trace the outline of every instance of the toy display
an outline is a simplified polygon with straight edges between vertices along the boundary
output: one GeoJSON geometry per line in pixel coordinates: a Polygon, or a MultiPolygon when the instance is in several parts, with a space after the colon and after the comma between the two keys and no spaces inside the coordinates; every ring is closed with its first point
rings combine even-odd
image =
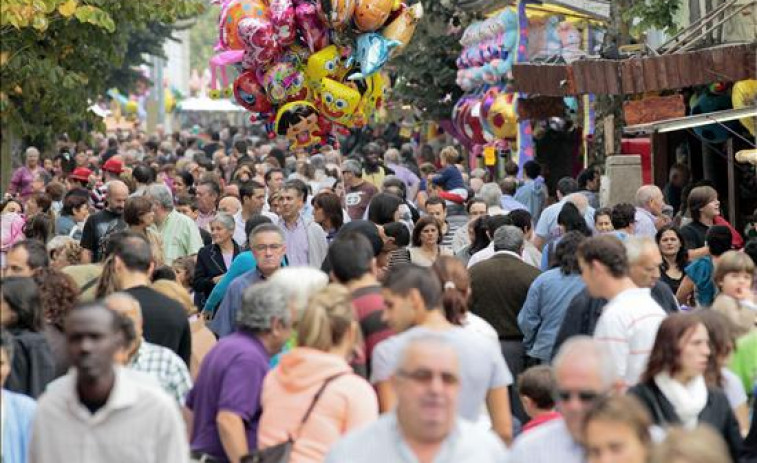
{"type": "Polygon", "coordinates": [[[211,73],[210,96],[216,98],[233,95],[238,104],[251,112],[251,120],[265,120],[271,137],[279,135],[289,138],[293,149],[317,150],[321,145],[335,143],[331,130],[361,127],[374,118],[384,103],[389,82],[380,72],[395,51],[408,45],[423,13],[421,4],[406,5],[397,0],[213,0],[222,7],[219,19],[219,39],[210,62],[211,73]],[[234,69],[238,70],[238,77],[229,76],[234,69]]]}

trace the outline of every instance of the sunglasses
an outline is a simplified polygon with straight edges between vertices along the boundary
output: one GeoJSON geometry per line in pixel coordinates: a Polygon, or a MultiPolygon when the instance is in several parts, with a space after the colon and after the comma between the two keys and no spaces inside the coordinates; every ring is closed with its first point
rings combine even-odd
{"type": "Polygon", "coordinates": [[[596,400],[603,395],[594,391],[582,390],[573,391],[569,390],[558,390],[556,394],[556,398],[558,401],[565,402],[569,401],[572,397],[577,397],[581,402],[588,403],[596,401],[596,400]]]}
{"type": "Polygon", "coordinates": [[[420,369],[412,371],[400,370],[395,373],[400,377],[407,378],[419,384],[427,385],[431,383],[436,376],[440,377],[443,384],[448,386],[457,385],[459,382],[459,377],[452,373],[444,372],[437,373],[431,370],[425,369],[420,369]]]}

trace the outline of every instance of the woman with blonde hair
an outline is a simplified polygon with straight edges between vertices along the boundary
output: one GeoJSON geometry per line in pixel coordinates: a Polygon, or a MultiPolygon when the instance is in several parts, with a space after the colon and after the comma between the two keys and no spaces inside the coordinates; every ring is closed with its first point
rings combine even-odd
{"type": "Polygon", "coordinates": [[[198,372],[203,359],[216,343],[216,339],[212,332],[205,326],[205,319],[197,314],[198,310],[194,304],[187,289],[177,282],[169,280],[162,279],[156,281],[152,284],[152,288],[162,294],[180,303],[185,310],[189,319],[191,334],[192,345],[190,360],[190,374],[193,381],[197,378],[198,372]]]}
{"type": "Polygon", "coordinates": [[[366,380],[353,373],[348,361],[359,336],[359,327],[353,312],[351,293],[344,286],[332,284],[316,293],[310,300],[298,324],[298,346],[282,356],[280,364],[269,373],[264,380],[261,401],[263,411],[258,428],[258,447],[263,449],[285,442],[291,437],[294,442],[290,459],[290,463],[322,462],[331,446],[346,433],[378,418],[378,405],[374,390],[366,380]],[[312,407],[311,413],[306,413],[312,407]]]}

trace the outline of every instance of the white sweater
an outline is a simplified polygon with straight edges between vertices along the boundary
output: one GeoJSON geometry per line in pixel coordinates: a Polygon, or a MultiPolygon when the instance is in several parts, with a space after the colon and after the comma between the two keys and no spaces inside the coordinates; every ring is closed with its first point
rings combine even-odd
{"type": "Polygon", "coordinates": [[[594,338],[606,347],[613,359],[617,375],[629,387],[636,384],[646,367],[648,358],[651,352],[659,326],[666,314],[660,306],[654,301],[649,288],[633,288],[621,292],[606,305],[595,329],[594,338]]]}

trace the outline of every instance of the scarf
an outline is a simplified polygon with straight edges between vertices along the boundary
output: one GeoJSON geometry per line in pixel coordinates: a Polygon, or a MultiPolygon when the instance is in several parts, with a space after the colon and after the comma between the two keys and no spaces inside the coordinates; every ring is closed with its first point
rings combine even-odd
{"type": "Polygon", "coordinates": [[[666,372],[661,372],[654,377],[654,381],[663,394],[671,403],[684,428],[688,429],[692,429],[696,427],[698,423],[698,416],[706,405],[708,397],[708,392],[703,375],[698,376],[684,384],[674,379],[666,372]]]}

